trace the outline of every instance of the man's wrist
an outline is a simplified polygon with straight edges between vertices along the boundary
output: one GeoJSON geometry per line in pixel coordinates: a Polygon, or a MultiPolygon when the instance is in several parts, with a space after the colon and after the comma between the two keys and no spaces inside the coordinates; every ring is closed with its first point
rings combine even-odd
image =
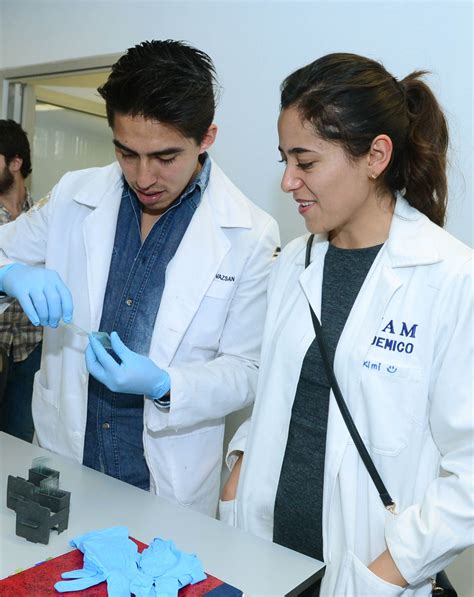
{"type": "Polygon", "coordinates": [[[161,397],[157,399],[153,399],[163,404],[168,403],[169,406],[170,400],[170,390],[167,392],[161,397]]]}
{"type": "Polygon", "coordinates": [[[160,410],[164,411],[169,410],[170,406],[171,399],[170,398],[170,391],[166,392],[160,399],[152,398],[153,402],[154,405],[160,410]]]}
{"type": "Polygon", "coordinates": [[[161,369],[155,364],[157,376],[156,376],[154,385],[148,395],[152,399],[156,400],[160,399],[170,392],[171,382],[169,375],[165,370],[161,369]]]}
{"type": "Polygon", "coordinates": [[[171,381],[168,373],[155,365],[158,371],[158,377],[156,383],[149,393],[145,395],[148,399],[152,400],[157,408],[163,409],[170,408],[170,391],[171,381]]]}

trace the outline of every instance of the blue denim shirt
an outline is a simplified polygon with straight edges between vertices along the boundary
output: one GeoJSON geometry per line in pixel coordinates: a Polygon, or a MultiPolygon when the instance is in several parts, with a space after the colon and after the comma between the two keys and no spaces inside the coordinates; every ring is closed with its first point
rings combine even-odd
{"type": "MultiPolygon", "coordinates": [[[[166,267],[173,257],[199,204],[209,179],[211,164],[210,158],[205,154],[201,170],[181,195],[157,221],[142,244],[141,237],[141,208],[137,197],[125,180],[122,195],[100,326],[100,331],[110,332],[115,330],[128,348],[143,355],[148,355],[153,331],[164,287],[166,267]]],[[[114,393],[91,376],[89,377],[87,419],[83,461],[85,465],[144,489],[149,489],[149,473],[144,456],[143,439],[143,395],[114,393]]]]}

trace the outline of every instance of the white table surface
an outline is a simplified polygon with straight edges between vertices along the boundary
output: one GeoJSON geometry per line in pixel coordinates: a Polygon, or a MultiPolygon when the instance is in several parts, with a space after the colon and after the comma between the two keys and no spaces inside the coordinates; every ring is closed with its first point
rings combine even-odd
{"type": "Polygon", "coordinates": [[[127,526],[131,536],[148,544],[156,536],[173,540],[179,549],[197,554],[207,572],[242,590],[246,595],[261,596],[295,595],[322,575],[323,563],[253,536],[239,529],[232,528],[218,521],[177,505],[169,501],[83,466],[73,461],[12,437],[0,432],[0,578],[10,575],[19,568],[25,569],[49,557],[54,557],[72,549],[68,544],[71,538],[88,531],[119,525],[127,526]],[[9,474],[27,478],[32,459],[40,456],[48,456],[46,466],[60,471],[59,488],[72,492],[68,530],[60,534],[51,530],[49,545],[42,545],[29,542],[15,535],[15,512],[6,508],[7,479],[9,474]]]}

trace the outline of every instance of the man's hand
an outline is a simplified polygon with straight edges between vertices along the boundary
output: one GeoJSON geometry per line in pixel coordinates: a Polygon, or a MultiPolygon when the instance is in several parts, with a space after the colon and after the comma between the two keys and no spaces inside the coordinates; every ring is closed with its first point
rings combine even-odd
{"type": "Polygon", "coordinates": [[[90,335],[90,342],[86,350],[86,365],[89,373],[113,392],[143,395],[153,399],[158,399],[165,395],[170,389],[170,379],[168,374],[157,366],[150,358],[140,355],[126,347],[116,332],[111,332],[111,339],[112,349],[122,362],[120,364],[110,355],[96,338],[90,335]]]}
{"type": "Polygon", "coordinates": [[[18,263],[14,263],[0,268],[0,288],[9,296],[17,299],[26,315],[35,326],[41,325],[56,328],[61,318],[67,323],[71,323],[73,311],[73,303],[71,294],[57,272],[41,267],[34,267],[18,263]]]}

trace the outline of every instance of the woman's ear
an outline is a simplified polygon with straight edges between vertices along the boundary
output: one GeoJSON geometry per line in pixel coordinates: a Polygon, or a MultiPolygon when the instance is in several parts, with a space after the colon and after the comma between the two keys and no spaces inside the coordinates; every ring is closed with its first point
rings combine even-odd
{"type": "Polygon", "coordinates": [[[390,163],[393,151],[393,144],[389,136],[385,134],[381,134],[373,139],[368,155],[368,177],[375,180],[384,172],[390,163]]]}

